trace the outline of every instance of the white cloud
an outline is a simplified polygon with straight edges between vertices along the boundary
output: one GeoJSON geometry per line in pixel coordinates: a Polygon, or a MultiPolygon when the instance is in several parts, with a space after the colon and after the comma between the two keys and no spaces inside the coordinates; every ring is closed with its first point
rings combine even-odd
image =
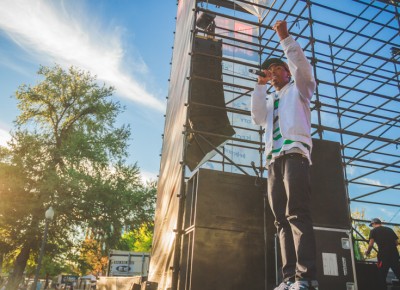
{"type": "Polygon", "coordinates": [[[11,140],[11,136],[8,131],[2,128],[0,128],[0,145],[3,146],[7,146],[7,142],[11,140]]]}
{"type": "MultiPolygon", "coordinates": [[[[393,217],[394,217],[394,216],[396,212],[392,210],[390,210],[387,208],[380,207],[378,210],[384,215],[390,218],[393,217]]],[[[385,220],[384,218],[383,220],[385,220]]]]}
{"type": "MultiPolygon", "coordinates": [[[[118,94],[143,105],[157,110],[164,111],[164,104],[150,93],[146,89],[140,82],[136,80],[123,68],[127,59],[121,44],[121,31],[117,26],[110,30],[103,27],[98,23],[94,23],[92,15],[84,15],[79,8],[79,1],[74,1],[74,8],[66,5],[62,2],[41,0],[1,0],[0,5],[0,28],[16,43],[27,51],[34,52],[40,57],[44,57],[65,66],[73,65],[88,70],[94,74],[101,80],[116,87],[118,94]],[[56,7],[59,2],[63,5],[56,7]]],[[[131,71],[133,66],[137,66],[138,70],[143,70],[143,63],[131,63],[131,71]]]]}
{"type": "Polygon", "coordinates": [[[378,180],[367,178],[362,178],[361,177],[360,182],[362,182],[373,185],[382,186],[386,186],[384,185],[378,180]]]}
{"type": "Polygon", "coordinates": [[[159,174],[157,173],[144,171],[142,170],[140,171],[141,175],[141,179],[144,184],[146,184],[148,182],[152,181],[156,181],[158,179],[157,175],[159,174]]]}
{"type": "Polygon", "coordinates": [[[351,164],[347,165],[346,166],[346,172],[348,176],[354,176],[356,172],[356,167],[351,165],[351,164]]]}

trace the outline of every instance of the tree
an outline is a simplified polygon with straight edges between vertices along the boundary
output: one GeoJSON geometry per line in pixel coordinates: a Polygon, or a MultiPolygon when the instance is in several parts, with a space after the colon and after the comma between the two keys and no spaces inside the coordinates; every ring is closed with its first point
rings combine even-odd
{"type": "Polygon", "coordinates": [[[91,237],[86,237],[82,243],[78,259],[79,269],[81,275],[86,275],[92,273],[103,273],[109,259],[102,252],[100,243],[91,237]]]}
{"type": "Polygon", "coordinates": [[[138,227],[132,224],[130,227],[126,228],[123,234],[122,234],[118,243],[116,246],[116,249],[120,250],[142,252],[150,252],[152,244],[154,227],[154,218],[157,187],[157,182],[149,182],[143,189],[142,195],[147,196],[152,196],[154,199],[148,199],[148,202],[146,206],[146,211],[142,212],[146,215],[140,218],[143,222],[138,227]]]}
{"type": "Polygon", "coordinates": [[[153,224],[143,224],[140,228],[128,231],[123,233],[119,242],[116,249],[121,250],[127,251],[142,252],[150,252],[151,250],[153,235],[153,224]]]}
{"type": "Polygon", "coordinates": [[[152,226],[150,226],[146,224],[145,224],[137,230],[135,230],[136,238],[135,242],[134,243],[134,251],[141,252],[150,252],[151,250],[153,235],[153,231],[152,226]]]}
{"type": "MultiPolygon", "coordinates": [[[[364,223],[355,221],[353,221],[353,228],[354,248],[355,256],[356,260],[365,260],[366,256],[364,254],[368,247],[368,241],[370,230],[368,226],[364,223]]],[[[356,220],[364,220],[365,218],[365,211],[363,208],[361,211],[355,210],[357,211],[352,212],[352,218],[356,220]]],[[[373,252],[370,257],[371,258],[377,257],[376,256],[376,252],[373,252]]]]}
{"type": "MultiPolygon", "coordinates": [[[[143,214],[135,219],[136,223],[129,224],[125,225],[123,232],[119,237],[118,243],[114,245],[113,249],[120,250],[140,252],[150,252],[152,243],[154,225],[153,221],[154,217],[156,190],[157,186],[155,182],[151,182],[143,186],[138,194],[150,198],[146,198],[147,204],[142,204],[146,209],[140,212],[143,214]],[[141,225],[136,222],[141,220],[141,225]]],[[[87,229],[85,240],[82,242],[78,251],[79,253],[76,261],[81,274],[84,275],[91,273],[97,275],[99,272],[105,274],[108,261],[108,251],[107,247],[103,248],[106,243],[100,239],[101,235],[96,235],[91,229],[87,229]]]]}
{"type": "Polygon", "coordinates": [[[15,94],[21,114],[16,119],[16,129],[13,133],[9,148],[0,147],[0,228],[1,234],[0,243],[5,244],[4,253],[15,253],[15,265],[7,289],[16,289],[21,279],[29,257],[37,251],[42,239],[44,224],[44,212],[51,204],[56,212],[55,220],[50,224],[47,249],[52,248],[53,255],[72,247],[74,241],[81,233],[81,229],[90,228],[95,234],[95,239],[105,244],[108,248],[113,247],[118,241],[123,227],[127,224],[138,226],[146,222],[153,212],[154,192],[146,190],[139,180],[139,170],[136,164],[126,165],[128,142],[130,135],[130,126],[115,127],[116,118],[123,110],[119,103],[111,100],[114,89],[104,85],[100,86],[91,74],[72,67],[66,71],[57,65],[53,67],[40,67],[38,74],[44,78],[36,86],[21,85],[15,94]]]}

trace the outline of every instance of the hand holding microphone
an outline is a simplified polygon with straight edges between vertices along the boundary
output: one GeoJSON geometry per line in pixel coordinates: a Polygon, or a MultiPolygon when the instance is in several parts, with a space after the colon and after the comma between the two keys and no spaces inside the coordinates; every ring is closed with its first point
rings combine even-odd
{"type": "Polygon", "coordinates": [[[264,71],[253,69],[249,69],[249,72],[254,74],[258,75],[258,84],[260,84],[264,85],[269,82],[271,78],[271,74],[267,71],[267,73],[264,72],[264,71]]]}
{"type": "Polygon", "coordinates": [[[249,72],[257,75],[262,77],[266,77],[266,74],[262,71],[254,69],[249,69],[249,72]]]}

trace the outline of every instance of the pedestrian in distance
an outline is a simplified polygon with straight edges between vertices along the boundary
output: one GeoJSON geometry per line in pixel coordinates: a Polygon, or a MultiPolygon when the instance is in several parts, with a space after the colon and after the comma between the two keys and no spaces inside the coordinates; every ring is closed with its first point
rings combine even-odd
{"type": "Polygon", "coordinates": [[[373,247],[375,243],[378,245],[378,256],[377,254],[378,261],[377,265],[378,269],[379,277],[380,290],[386,290],[387,286],[386,279],[390,267],[392,269],[397,279],[400,279],[400,272],[399,253],[397,249],[398,242],[398,238],[395,232],[390,228],[382,225],[381,220],[377,218],[373,218],[371,221],[370,226],[374,228],[370,231],[368,248],[365,253],[366,256],[369,256],[373,247]]]}
{"type": "Polygon", "coordinates": [[[262,126],[265,130],[265,149],[268,174],[268,200],[275,219],[275,223],[280,243],[282,262],[282,272],[283,282],[274,290],[313,290],[318,289],[318,283],[316,277],[316,258],[315,241],[310,210],[310,172],[312,143],[311,134],[311,119],[310,102],[316,87],[316,83],[312,72],[312,68],[299,44],[289,33],[286,21],[277,21],[273,28],[278,36],[288,63],[278,58],[268,58],[261,65],[263,75],[259,75],[251,99],[251,112],[253,123],[262,126]],[[273,87],[274,92],[267,94],[268,84],[273,87]]]}

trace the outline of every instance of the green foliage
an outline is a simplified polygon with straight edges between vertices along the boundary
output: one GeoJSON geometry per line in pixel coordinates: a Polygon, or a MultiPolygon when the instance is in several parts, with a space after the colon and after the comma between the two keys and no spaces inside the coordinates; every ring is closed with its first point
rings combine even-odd
{"type": "Polygon", "coordinates": [[[397,248],[400,253],[400,226],[394,226],[393,229],[399,239],[398,242],[397,248]]]}
{"type": "MultiPolygon", "coordinates": [[[[126,126],[115,126],[116,118],[123,110],[119,103],[110,99],[115,89],[104,85],[100,86],[95,78],[91,74],[72,67],[66,71],[57,65],[53,67],[41,67],[37,73],[44,79],[34,86],[21,85],[15,94],[21,112],[16,121],[16,128],[8,148],[0,147],[0,252],[6,253],[9,261],[17,261],[14,271],[16,277],[22,274],[31,251],[34,259],[43,237],[44,221],[44,213],[51,204],[55,210],[55,219],[50,224],[46,253],[53,258],[64,256],[81,240],[82,229],[90,229],[94,232],[93,240],[106,247],[101,248],[102,255],[115,246],[119,240],[123,228],[127,225],[134,227],[151,222],[154,214],[154,191],[140,183],[138,166],[126,164],[127,151],[130,128],[126,126]]],[[[55,269],[59,266],[48,264],[55,269]]]]}
{"type": "Polygon", "coordinates": [[[127,231],[122,234],[120,239],[117,245],[116,244],[116,249],[126,251],[134,251],[134,245],[136,240],[134,231],[127,231]]]}
{"type": "MultiPolygon", "coordinates": [[[[368,244],[370,229],[365,223],[357,222],[358,221],[353,221],[353,238],[355,241],[354,245],[355,249],[356,257],[357,260],[363,260],[376,257],[377,253],[374,251],[371,252],[370,256],[365,256],[365,252],[368,248],[368,244]]],[[[365,210],[363,209],[360,211],[356,210],[356,211],[352,213],[352,218],[355,219],[364,220],[365,218],[365,210]]]]}
{"type": "Polygon", "coordinates": [[[134,251],[139,252],[150,252],[151,250],[153,235],[153,230],[147,225],[143,225],[142,227],[137,230],[135,230],[135,236],[136,238],[134,244],[134,251]]]}
{"type": "Polygon", "coordinates": [[[153,235],[153,224],[143,224],[142,226],[136,229],[129,231],[125,232],[121,237],[116,249],[120,250],[138,252],[150,252],[151,250],[153,235]]]}
{"type": "Polygon", "coordinates": [[[47,275],[51,277],[56,277],[58,274],[63,273],[78,274],[72,266],[71,264],[66,263],[65,258],[59,255],[55,257],[49,255],[45,256],[42,262],[41,272],[39,276],[44,277],[47,275]]]}

